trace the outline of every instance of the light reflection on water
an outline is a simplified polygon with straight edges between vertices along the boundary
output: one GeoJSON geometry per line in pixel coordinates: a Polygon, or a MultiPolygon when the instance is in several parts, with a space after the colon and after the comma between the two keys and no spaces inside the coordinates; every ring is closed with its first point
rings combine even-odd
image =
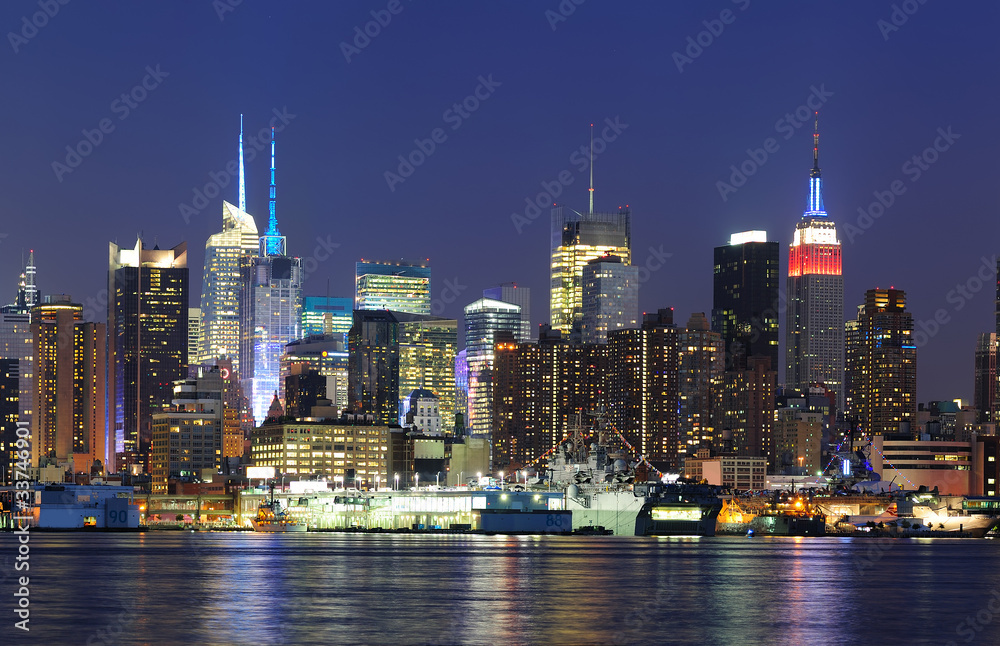
{"type": "MultiPolygon", "coordinates": [[[[1000,643],[1000,614],[961,633],[960,622],[989,606],[991,590],[1000,588],[1000,544],[983,540],[918,540],[814,538],[745,538],[515,537],[447,535],[250,534],[153,532],[142,534],[31,534],[31,630],[29,643],[139,644],[781,644],[1000,643]]],[[[2,598],[12,599],[7,580],[2,598]]]]}

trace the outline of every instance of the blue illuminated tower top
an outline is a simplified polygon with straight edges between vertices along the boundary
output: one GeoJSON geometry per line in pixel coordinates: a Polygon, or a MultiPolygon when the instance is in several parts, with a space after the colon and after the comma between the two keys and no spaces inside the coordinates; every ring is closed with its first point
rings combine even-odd
{"type": "Polygon", "coordinates": [[[818,163],[818,145],[819,141],[818,124],[818,111],[816,114],[813,137],[814,141],[813,154],[814,152],[814,165],[810,173],[810,189],[808,206],[802,217],[827,217],[822,196],[822,185],[821,172],[818,163]]]}
{"type": "Polygon", "coordinates": [[[274,127],[271,131],[271,157],[269,199],[269,220],[268,227],[265,233],[260,239],[260,256],[286,255],[286,238],[281,235],[277,224],[275,208],[275,198],[276,194],[275,181],[275,152],[274,127]]]}
{"type": "Polygon", "coordinates": [[[241,113],[241,121],[239,143],[239,209],[244,212],[246,212],[245,177],[244,172],[243,128],[243,116],[241,113]]]}

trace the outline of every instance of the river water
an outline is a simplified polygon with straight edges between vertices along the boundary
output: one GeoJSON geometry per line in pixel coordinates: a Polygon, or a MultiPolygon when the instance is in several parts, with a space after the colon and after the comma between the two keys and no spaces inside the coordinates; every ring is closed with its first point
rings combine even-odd
{"type": "Polygon", "coordinates": [[[3,534],[2,644],[524,644],[1000,644],[1000,542],[951,539],[532,537],[456,535],[382,535],[147,532],[143,534],[30,534],[30,572],[13,572],[17,544],[12,534],[3,534]],[[30,574],[30,633],[15,629],[14,575],[30,574]]]}

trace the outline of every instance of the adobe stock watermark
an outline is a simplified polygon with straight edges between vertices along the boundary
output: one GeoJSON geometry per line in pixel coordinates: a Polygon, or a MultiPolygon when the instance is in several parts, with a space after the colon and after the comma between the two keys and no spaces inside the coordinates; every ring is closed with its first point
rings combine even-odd
{"type": "MultiPolygon", "coordinates": [[[[875,221],[883,215],[894,203],[896,198],[907,192],[907,186],[900,178],[891,182],[885,191],[873,191],[875,200],[866,207],[858,207],[858,217],[853,224],[849,222],[845,225],[843,231],[849,242],[853,243],[855,239],[872,227],[875,221]]],[[[901,165],[901,173],[908,178],[911,184],[917,182],[929,168],[939,160],[941,153],[947,152],[962,135],[952,132],[952,126],[937,129],[938,135],[930,146],[907,160],[901,165]]]]}
{"type": "MultiPolygon", "coordinates": [[[[513,225],[518,234],[522,233],[524,228],[540,216],[543,208],[550,205],[561,195],[565,188],[573,184],[576,178],[569,168],[558,172],[554,180],[541,182],[542,191],[533,197],[526,197],[524,201],[526,205],[522,213],[511,213],[510,217],[513,225]]],[[[582,174],[590,168],[592,156],[595,160],[607,150],[608,144],[615,141],[629,125],[621,122],[620,115],[613,118],[606,118],[598,136],[591,144],[582,145],[569,155],[569,165],[582,174]]]]}
{"type": "Polygon", "coordinates": [[[555,32],[559,24],[566,21],[569,17],[575,13],[577,7],[585,3],[587,0],[561,0],[555,10],[549,9],[544,12],[544,16],[548,22],[552,31],[555,32]]]}
{"type": "Polygon", "coordinates": [[[901,3],[891,5],[891,10],[888,19],[880,19],[876,22],[876,26],[879,30],[882,36],[884,41],[888,41],[891,34],[897,31],[908,22],[909,18],[917,12],[922,5],[926,4],[927,0],[905,0],[901,3]]]}
{"type": "MultiPolygon", "coordinates": [[[[179,214],[184,220],[185,224],[189,224],[192,217],[200,214],[211,202],[222,194],[222,189],[226,188],[238,176],[239,168],[238,158],[234,158],[227,163],[223,170],[208,173],[210,181],[201,187],[192,188],[192,200],[188,203],[178,203],[179,214]]],[[[246,138],[245,163],[253,161],[260,152],[268,150],[271,130],[272,127],[275,133],[280,133],[297,116],[289,112],[287,106],[283,106],[280,110],[276,108],[271,109],[274,116],[270,119],[268,127],[261,128],[259,132],[246,138]]]]}
{"type": "MultiPolygon", "coordinates": [[[[990,591],[987,603],[973,614],[968,615],[956,626],[955,634],[963,638],[963,643],[971,643],[979,637],[981,632],[993,623],[995,618],[1000,612],[1000,592],[995,588],[990,591]]],[[[950,639],[945,646],[957,646],[958,642],[950,639]]],[[[990,639],[987,643],[996,643],[995,639],[990,639]]]]}
{"type": "Polygon", "coordinates": [[[995,283],[998,255],[990,257],[983,256],[980,260],[980,264],[976,271],[963,282],[957,284],[945,296],[945,301],[953,306],[949,309],[945,308],[938,308],[932,318],[915,322],[912,335],[914,344],[918,348],[925,345],[940,332],[942,328],[952,321],[952,314],[960,311],[986,287],[989,287],[988,294],[993,294],[993,287],[995,283]]]}
{"type": "Polygon", "coordinates": [[[22,17],[20,33],[8,32],[7,37],[15,54],[19,53],[20,49],[32,39],[38,35],[39,31],[49,24],[50,20],[58,14],[62,6],[69,4],[70,0],[38,0],[37,4],[40,10],[32,14],[30,18],[26,15],[22,17]]]}
{"type": "MultiPolygon", "coordinates": [[[[51,166],[58,181],[62,182],[65,175],[71,173],[105,140],[106,136],[114,132],[116,125],[111,118],[105,117],[98,122],[95,128],[82,130],[83,138],[74,145],[67,145],[64,162],[53,161],[51,166]]],[[[155,67],[145,66],[146,73],[139,82],[128,91],[123,93],[110,103],[110,111],[121,121],[127,119],[138,106],[148,98],[149,94],[160,86],[169,73],[162,71],[158,63],[155,67]]]]}
{"type": "MultiPolygon", "coordinates": [[[[705,28],[694,36],[688,36],[687,45],[683,54],[678,51],[673,51],[672,58],[679,72],[683,73],[685,66],[692,64],[694,60],[701,56],[722,34],[727,26],[734,23],[738,14],[727,8],[722,10],[717,18],[701,21],[705,28]]],[[[733,4],[737,4],[740,11],[745,11],[750,5],[750,0],[731,0],[733,4]]]]}
{"type": "Polygon", "coordinates": [[[317,244],[311,255],[301,260],[300,263],[303,284],[309,276],[313,275],[318,268],[320,263],[324,262],[332,257],[334,250],[340,248],[341,244],[330,240],[330,233],[324,238],[317,235],[316,240],[317,244]]]}
{"type": "Polygon", "coordinates": [[[657,247],[649,246],[649,254],[643,263],[638,266],[638,281],[640,285],[646,282],[651,278],[652,274],[658,271],[665,265],[665,261],[672,257],[674,253],[663,251],[662,244],[657,247]]]}
{"type": "MultiPolygon", "coordinates": [[[[390,192],[395,192],[397,185],[404,182],[438,150],[439,146],[447,141],[449,135],[441,126],[431,130],[427,139],[414,138],[415,148],[405,156],[401,154],[397,156],[399,163],[395,172],[388,170],[383,173],[390,192]]],[[[478,83],[471,94],[443,111],[442,118],[445,124],[449,124],[452,131],[458,130],[469,117],[481,107],[484,102],[491,98],[496,90],[502,83],[496,82],[490,73],[487,77],[478,76],[478,83]]]]}
{"type": "Polygon", "coordinates": [[[431,314],[435,316],[441,316],[445,311],[447,306],[455,303],[468,288],[468,286],[461,284],[458,277],[443,280],[445,287],[441,290],[438,296],[431,301],[431,314]]]}
{"type": "Polygon", "coordinates": [[[374,9],[369,12],[373,19],[363,25],[355,26],[352,44],[342,40],[339,45],[341,52],[348,63],[370,45],[372,41],[380,35],[383,29],[389,25],[395,15],[399,15],[405,8],[400,0],[390,0],[384,9],[374,9]]]}
{"type": "MultiPolygon", "coordinates": [[[[755,149],[747,148],[747,158],[738,165],[730,165],[731,174],[728,183],[722,180],[716,181],[716,187],[723,202],[728,201],[729,197],[745,185],[748,181],[781,147],[777,139],[769,136],[762,142],[761,146],[755,149]]],[[[825,84],[821,83],[819,87],[811,86],[809,94],[802,104],[776,121],[774,127],[776,133],[781,135],[784,140],[790,139],[798,129],[812,122],[817,111],[833,96],[833,92],[825,90],[825,84]]]]}
{"type": "Polygon", "coordinates": [[[225,21],[226,14],[234,12],[237,7],[242,4],[243,0],[213,0],[212,5],[221,23],[225,21]]]}
{"type": "MultiPolygon", "coordinates": [[[[16,459],[13,472],[15,486],[14,505],[12,516],[12,526],[16,527],[14,534],[18,537],[14,569],[19,572],[30,572],[30,541],[29,527],[33,517],[30,513],[32,498],[30,470],[31,450],[31,434],[29,422],[18,420],[16,424],[16,440],[12,454],[16,459]]],[[[15,628],[29,633],[30,611],[30,577],[26,574],[21,574],[16,581],[18,588],[14,595],[17,607],[13,611],[21,621],[14,621],[15,628]]]]}

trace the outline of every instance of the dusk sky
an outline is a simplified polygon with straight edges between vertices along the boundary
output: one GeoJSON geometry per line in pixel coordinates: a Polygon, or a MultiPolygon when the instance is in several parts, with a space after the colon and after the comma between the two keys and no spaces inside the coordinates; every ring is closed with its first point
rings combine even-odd
{"type": "MultiPolygon", "coordinates": [[[[224,170],[236,158],[240,113],[244,113],[246,140],[277,122],[277,216],[290,253],[315,262],[305,295],[353,296],[354,262],[365,259],[430,258],[436,311],[453,318],[486,287],[509,280],[532,289],[533,325],[548,319],[549,212],[523,220],[527,202],[564,177],[558,202],[582,211],[587,208],[586,148],[592,122],[599,142],[594,166],[596,210],[633,209],[633,262],[652,269],[639,294],[643,311],[672,306],[681,326],[692,312],[711,312],[713,249],[739,230],[764,229],[780,244],[783,293],[789,242],[807,201],[812,123],[798,120],[819,105],[825,203],[844,244],[845,314],[852,317],[867,288],[893,286],[904,289],[918,329],[928,334],[918,351],[919,400],[971,398],[975,337],[993,329],[997,206],[998,4],[994,2],[884,1],[819,2],[751,0],[671,3],[552,0],[501,2],[284,2],[257,0],[122,3],[44,0],[9,0],[0,7],[5,136],[0,175],[5,201],[0,231],[0,302],[13,301],[23,254],[34,248],[41,293],[68,293],[79,303],[98,298],[107,281],[108,240],[132,247],[138,233],[165,248],[188,242],[191,306],[199,306],[204,241],[221,227],[222,199],[237,203],[236,182],[224,170]],[[385,177],[437,129],[435,149],[401,181],[385,177]],[[733,175],[732,165],[754,171],[741,186],[719,190],[733,175]],[[858,212],[893,192],[899,193],[870,220],[858,212]],[[59,8],[47,17],[39,5],[59,8]]],[[[262,232],[267,223],[268,154],[247,144],[247,206],[262,232]]]]}

